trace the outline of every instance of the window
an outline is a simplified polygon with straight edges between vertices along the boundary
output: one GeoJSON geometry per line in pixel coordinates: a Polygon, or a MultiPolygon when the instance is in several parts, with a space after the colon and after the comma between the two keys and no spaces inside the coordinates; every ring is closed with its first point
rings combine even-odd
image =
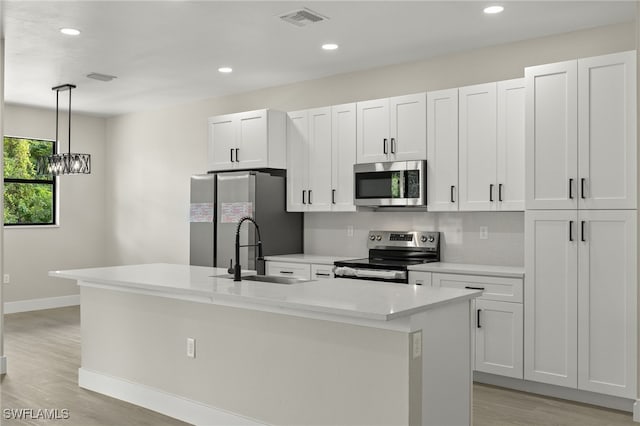
{"type": "Polygon", "coordinates": [[[51,176],[38,176],[36,172],[36,164],[39,157],[54,154],[56,149],[54,141],[11,137],[4,137],[4,225],[50,225],[55,224],[56,212],[56,178],[51,176]]]}

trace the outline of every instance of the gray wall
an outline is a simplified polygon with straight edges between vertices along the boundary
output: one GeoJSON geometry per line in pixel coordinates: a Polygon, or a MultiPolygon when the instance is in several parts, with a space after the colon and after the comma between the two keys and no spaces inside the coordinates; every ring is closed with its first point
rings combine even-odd
{"type": "MultiPolygon", "coordinates": [[[[50,278],[46,275],[50,270],[100,266],[105,262],[105,207],[104,198],[105,176],[104,156],[105,144],[105,119],[74,114],[72,118],[72,149],[92,154],[92,171],[90,175],[59,177],[59,226],[45,227],[4,227],[4,272],[11,275],[11,284],[3,286],[3,302],[71,295],[79,293],[76,285],[73,281],[50,278]]],[[[34,138],[55,139],[55,111],[6,104],[4,111],[4,135],[34,138]]],[[[60,150],[66,150],[67,132],[58,137],[63,142],[60,150]]]]}
{"type": "MultiPolygon", "coordinates": [[[[427,60],[308,81],[154,111],[126,115],[110,119],[107,124],[107,194],[108,220],[107,245],[110,263],[117,264],[164,261],[179,263],[188,263],[188,233],[187,213],[190,174],[206,172],[207,132],[206,117],[214,115],[269,107],[287,111],[418,92],[521,77],[526,66],[635,49],[636,41],[634,22],[491,47],[427,60]]],[[[521,213],[442,214],[424,213],[366,213],[340,214],[306,214],[306,251],[319,254],[361,255],[363,251],[362,235],[367,229],[378,227],[437,229],[444,230],[446,245],[444,255],[446,261],[523,265],[523,218],[521,213]],[[477,234],[481,225],[489,227],[489,239],[480,241],[477,234]],[[349,223],[357,227],[354,238],[346,238],[346,227],[349,223]]]]}

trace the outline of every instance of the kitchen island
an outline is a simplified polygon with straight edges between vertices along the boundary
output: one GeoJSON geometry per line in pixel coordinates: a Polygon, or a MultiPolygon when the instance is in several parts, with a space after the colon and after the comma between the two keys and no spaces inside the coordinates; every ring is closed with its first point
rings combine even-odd
{"type": "Polygon", "coordinates": [[[225,269],[166,264],[153,264],[50,272],[51,276],[78,280],[81,298],[82,358],[78,385],[196,424],[277,424],[458,425],[471,423],[471,375],[469,301],[480,295],[480,291],[415,286],[344,279],[323,279],[289,285],[224,278],[225,269]]]}

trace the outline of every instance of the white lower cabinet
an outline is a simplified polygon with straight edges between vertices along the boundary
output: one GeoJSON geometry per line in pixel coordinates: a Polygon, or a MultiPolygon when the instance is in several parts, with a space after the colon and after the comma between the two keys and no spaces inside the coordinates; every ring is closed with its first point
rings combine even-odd
{"type": "Polygon", "coordinates": [[[422,272],[410,271],[409,276],[409,283],[430,286],[435,288],[442,287],[483,290],[483,295],[473,301],[470,308],[472,311],[470,327],[474,330],[471,334],[472,360],[474,370],[521,379],[523,378],[523,280],[518,278],[441,273],[422,272]]]}
{"type": "Polygon", "coordinates": [[[583,211],[570,210],[566,211],[527,211],[525,215],[525,266],[527,281],[525,297],[525,379],[627,398],[636,398],[637,376],[637,214],[635,210],[593,210],[583,211]]]}
{"type": "Polygon", "coordinates": [[[307,280],[325,278],[333,278],[334,265],[289,262],[266,261],[266,274],[271,275],[291,277],[299,278],[307,280]]]}
{"type": "Polygon", "coordinates": [[[523,378],[523,304],[480,299],[475,300],[475,319],[476,323],[475,338],[475,370],[517,378],[523,378]]]}
{"type": "Polygon", "coordinates": [[[432,272],[422,272],[410,271],[409,274],[409,284],[415,285],[432,286],[432,272]]]}

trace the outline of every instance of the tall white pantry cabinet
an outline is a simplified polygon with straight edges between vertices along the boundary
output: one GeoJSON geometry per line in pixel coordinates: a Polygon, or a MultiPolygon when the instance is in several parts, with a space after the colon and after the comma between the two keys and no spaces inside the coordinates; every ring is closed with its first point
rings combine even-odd
{"type": "Polygon", "coordinates": [[[530,67],[525,70],[526,94],[526,192],[525,235],[525,379],[632,399],[637,397],[637,164],[636,145],[636,51],[530,67]]]}

